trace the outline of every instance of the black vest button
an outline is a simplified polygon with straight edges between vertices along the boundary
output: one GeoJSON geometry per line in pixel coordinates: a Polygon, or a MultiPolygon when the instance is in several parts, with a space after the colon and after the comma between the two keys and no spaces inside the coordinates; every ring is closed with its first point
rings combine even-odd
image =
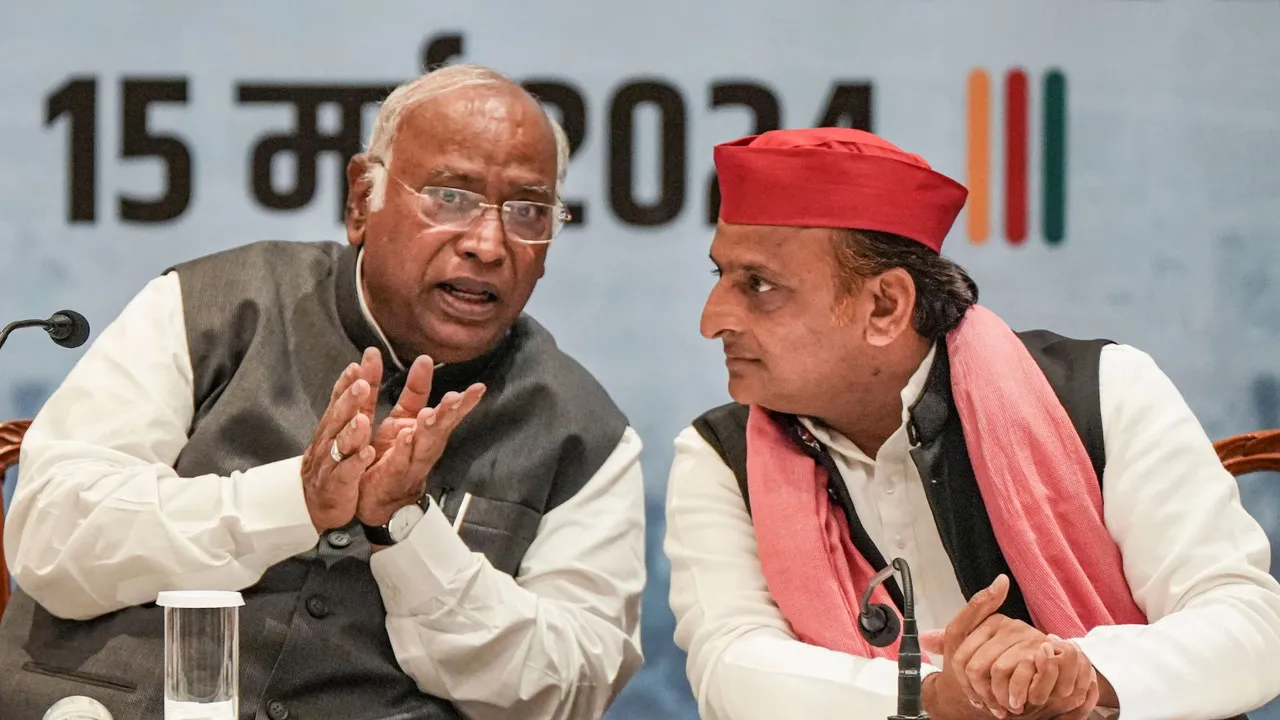
{"type": "Polygon", "coordinates": [[[348,547],[352,541],[350,534],[345,531],[336,530],[327,534],[326,540],[330,546],[336,549],[342,549],[348,547]]]}
{"type": "Polygon", "coordinates": [[[281,701],[270,701],[267,706],[267,714],[270,720],[287,720],[290,715],[286,706],[281,701]]]}
{"type": "Polygon", "coordinates": [[[312,596],[305,601],[305,606],[309,614],[318,619],[326,617],[329,613],[329,609],[324,599],[319,596],[312,596]]]}

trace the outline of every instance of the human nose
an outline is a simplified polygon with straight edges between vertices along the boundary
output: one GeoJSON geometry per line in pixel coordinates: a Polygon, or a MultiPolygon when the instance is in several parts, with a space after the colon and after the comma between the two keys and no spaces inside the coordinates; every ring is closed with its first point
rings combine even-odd
{"type": "Polygon", "coordinates": [[[718,281],[710,292],[704,306],[700,321],[700,332],[706,339],[716,339],[726,332],[732,329],[732,310],[726,296],[726,291],[718,281]]]}
{"type": "Polygon", "coordinates": [[[490,205],[481,205],[479,214],[457,243],[458,251],[465,256],[486,264],[500,263],[506,256],[505,229],[502,222],[500,208],[490,205]]]}

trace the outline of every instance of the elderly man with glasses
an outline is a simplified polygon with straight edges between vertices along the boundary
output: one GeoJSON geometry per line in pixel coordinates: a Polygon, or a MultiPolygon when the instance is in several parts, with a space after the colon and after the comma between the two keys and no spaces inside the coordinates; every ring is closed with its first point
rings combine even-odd
{"type": "Polygon", "coordinates": [[[5,717],[35,718],[64,695],[94,696],[120,720],[161,717],[163,615],[153,602],[161,590],[242,590],[240,707],[242,719],[598,718],[641,664],[638,619],[644,571],[641,441],[605,391],[523,309],[544,269],[545,255],[568,215],[557,198],[569,156],[564,133],[522,87],[485,67],[456,66],[429,73],[395,90],[383,103],[367,152],[350,161],[346,227],[348,243],[261,242],[183,263],[150,282],[100,336],[34,420],[25,441],[4,550],[20,587],[0,625],[0,695],[5,717]]]}

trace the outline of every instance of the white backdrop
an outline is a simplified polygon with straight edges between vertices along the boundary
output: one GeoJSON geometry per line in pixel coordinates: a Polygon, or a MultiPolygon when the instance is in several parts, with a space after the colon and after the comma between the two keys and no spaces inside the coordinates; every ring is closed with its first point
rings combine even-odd
{"type": "MultiPolygon", "coordinates": [[[[1280,288],[1271,280],[1280,259],[1280,2],[1265,0],[1063,0],[680,2],[423,3],[269,2],[194,4],[136,0],[122,3],[0,1],[0,282],[5,320],[79,308],[99,330],[148,279],[175,261],[259,239],[338,240],[342,155],[365,138],[376,107],[357,97],[414,76],[428,55],[489,64],[523,81],[540,82],[577,142],[567,193],[586,219],[559,237],[530,309],[612,392],[646,440],[651,581],[645,609],[647,667],[620,700],[611,717],[694,717],[680,654],[671,643],[661,512],[672,437],[699,412],[726,399],[719,349],[697,335],[697,314],[710,287],[708,189],[713,144],[754,131],[757,122],[795,127],[830,122],[865,124],[963,182],[968,178],[967,82],[974,67],[991,74],[991,240],[972,244],[962,215],[946,246],[982,286],[983,301],[1016,326],[1111,338],[1147,349],[1177,382],[1213,437],[1280,423],[1280,288]],[[1004,240],[1005,72],[1024,68],[1029,79],[1028,238],[1018,247],[1004,240]],[[1058,69],[1066,79],[1065,238],[1052,246],[1043,236],[1043,76],[1058,69]],[[295,133],[295,105],[248,101],[263,96],[301,97],[300,85],[321,101],[311,142],[266,137],[295,133]],[[312,163],[283,154],[254,181],[254,148],[318,149],[312,194],[297,176],[312,163]]],[[[29,330],[12,337],[0,355],[0,417],[30,416],[78,357],[29,330]]],[[[1280,536],[1280,485],[1246,484],[1249,507],[1280,536]]]]}

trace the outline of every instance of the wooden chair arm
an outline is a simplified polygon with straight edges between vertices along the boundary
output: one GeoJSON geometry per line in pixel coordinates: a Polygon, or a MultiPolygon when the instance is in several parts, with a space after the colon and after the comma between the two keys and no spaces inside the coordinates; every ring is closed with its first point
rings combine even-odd
{"type": "Polygon", "coordinates": [[[1260,471],[1280,471],[1280,429],[1271,429],[1245,433],[1225,438],[1213,443],[1219,458],[1228,471],[1237,476],[1260,471]]]}

